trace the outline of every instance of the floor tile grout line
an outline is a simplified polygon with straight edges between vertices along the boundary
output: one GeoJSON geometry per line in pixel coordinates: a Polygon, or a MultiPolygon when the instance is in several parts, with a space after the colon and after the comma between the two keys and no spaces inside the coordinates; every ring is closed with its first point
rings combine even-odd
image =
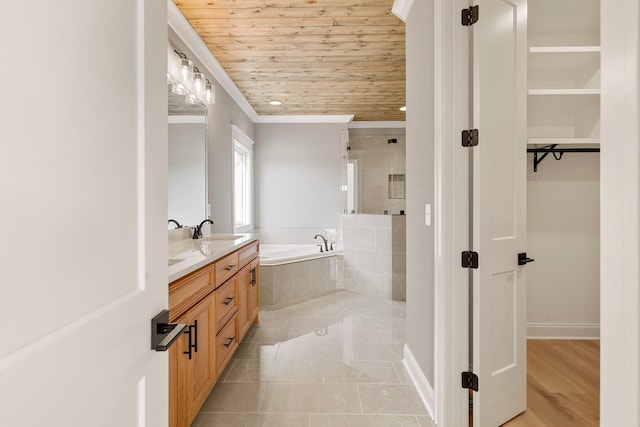
{"type": "Polygon", "coordinates": [[[359,383],[356,383],[356,389],[358,397],[359,404],[360,406],[360,410],[361,414],[364,414],[363,406],[362,401],[360,390],[359,383]]]}

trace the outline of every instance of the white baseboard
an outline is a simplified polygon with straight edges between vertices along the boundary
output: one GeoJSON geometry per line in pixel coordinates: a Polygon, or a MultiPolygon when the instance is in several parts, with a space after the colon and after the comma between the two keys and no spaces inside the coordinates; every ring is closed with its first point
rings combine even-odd
{"type": "Polygon", "coordinates": [[[534,339],[600,339],[600,324],[579,324],[563,323],[559,324],[553,323],[528,323],[527,328],[527,339],[534,339]]]}
{"type": "Polygon", "coordinates": [[[435,420],[435,393],[433,388],[427,379],[424,374],[412,353],[405,343],[404,350],[404,354],[403,363],[408,372],[410,377],[418,392],[431,418],[435,420]]]}

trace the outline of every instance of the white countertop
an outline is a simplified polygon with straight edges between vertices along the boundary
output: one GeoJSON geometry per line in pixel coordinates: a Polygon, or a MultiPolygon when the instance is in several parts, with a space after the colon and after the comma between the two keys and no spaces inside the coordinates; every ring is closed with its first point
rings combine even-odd
{"type": "Polygon", "coordinates": [[[168,271],[168,281],[170,283],[210,263],[219,259],[257,239],[256,234],[246,233],[224,234],[214,233],[196,240],[192,239],[182,240],[169,244],[168,259],[169,264],[168,271]]]}

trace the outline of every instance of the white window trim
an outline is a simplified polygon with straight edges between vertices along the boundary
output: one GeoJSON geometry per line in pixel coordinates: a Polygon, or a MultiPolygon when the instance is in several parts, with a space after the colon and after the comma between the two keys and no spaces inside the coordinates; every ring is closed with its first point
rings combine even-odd
{"type": "Polygon", "coordinates": [[[253,229],[254,219],[254,182],[253,184],[254,170],[253,149],[254,141],[238,127],[232,124],[231,127],[232,131],[231,146],[232,152],[233,154],[231,163],[232,169],[231,189],[233,194],[232,201],[232,211],[234,232],[248,232],[253,229]],[[251,162],[251,171],[249,183],[250,190],[249,223],[240,226],[236,226],[235,209],[235,146],[236,142],[240,145],[250,154],[251,162]]]}

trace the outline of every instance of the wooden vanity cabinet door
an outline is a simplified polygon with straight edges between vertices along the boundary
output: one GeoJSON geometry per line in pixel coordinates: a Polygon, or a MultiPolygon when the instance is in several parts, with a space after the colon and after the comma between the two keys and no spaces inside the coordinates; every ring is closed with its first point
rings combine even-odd
{"type": "Polygon", "coordinates": [[[238,287],[239,291],[238,308],[238,320],[240,340],[243,339],[251,325],[250,317],[250,299],[251,277],[251,265],[247,265],[242,268],[238,274],[239,278],[239,282],[238,287]]]}
{"type": "Polygon", "coordinates": [[[215,294],[211,293],[182,316],[177,322],[186,324],[191,328],[192,337],[185,333],[179,339],[169,350],[169,418],[171,427],[189,427],[215,384],[217,370],[215,352],[215,294]],[[191,347],[191,360],[188,355],[190,343],[191,347]]]}
{"type": "Polygon", "coordinates": [[[214,292],[192,308],[186,315],[189,325],[197,324],[192,344],[197,344],[196,348],[192,348],[192,359],[188,361],[188,355],[182,355],[186,359],[187,370],[186,381],[188,425],[192,422],[215,384],[217,371],[216,367],[215,346],[215,325],[216,317],[215,310],[216,306],[214,292]]]}
{"type": "MultiPolygon", "coordinates": [[[[185,370],[186,368],[184,364],[183,351],[188,347],[188,334],[183,334],[178,339],[169,349],[169,427],[182,427],[187,426],[187,413],[185,383],[185,370]]],[[[176,323],[184,323],[187,321],[183,318],[179,318],[176,323]]]]}
{"type": "Polygon", "coordinates": [[[250,269],[249,276],[250,276],[248,290],[249,297],[248,300],[248,320],[250,323],[257,324],[259,323],[260,295],[260,273],[259,258],[255,258],[249,265],[250,269]],[[251,279],[252,270],[254,270],[253,277],[253,282],[251,279]]]}

